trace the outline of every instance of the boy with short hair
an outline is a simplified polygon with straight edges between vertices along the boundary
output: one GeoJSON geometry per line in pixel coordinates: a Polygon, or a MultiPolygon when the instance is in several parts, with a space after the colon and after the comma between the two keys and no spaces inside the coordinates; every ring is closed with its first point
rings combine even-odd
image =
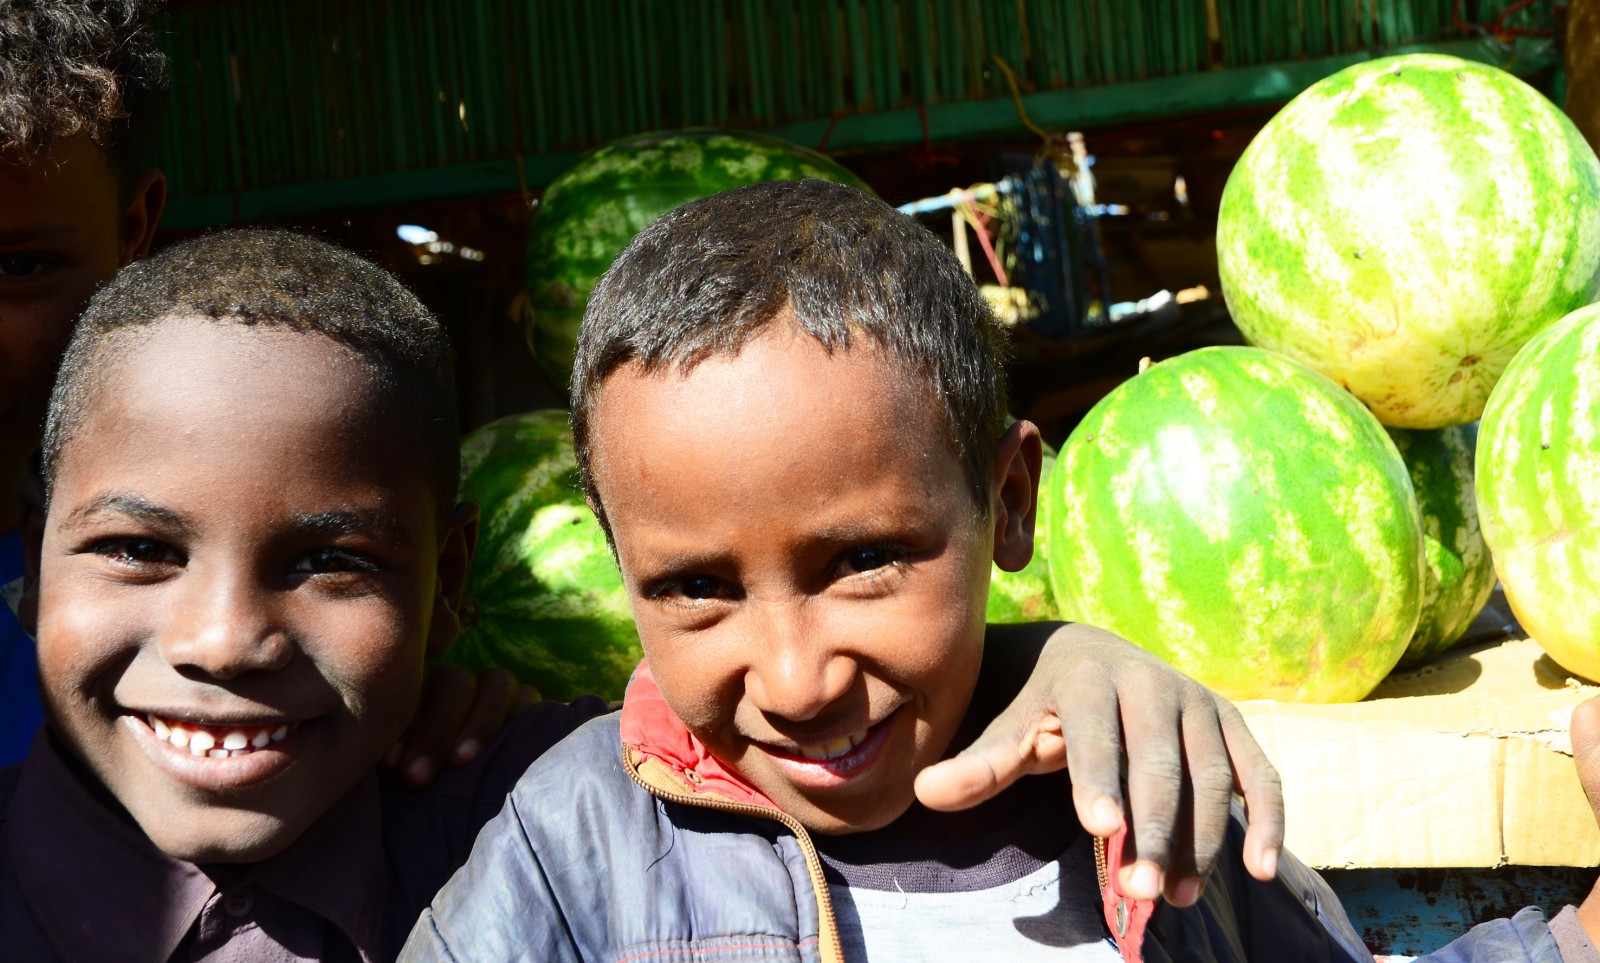
{"type": "Polygon", "coordinates": [[[417,708],[425,655],[449,644],[473,538],[476,510],[455,502],[458,451],[447,343],[432,315],[392,277],[346,251],[286,232],[238,231],[187,242],[127,268],[91,302],[65,356],[44,439],[48,513],[39,552],[37,631],[48,727],[23,766],[0,773],[0,941],[10,959],[388,959],[527,763],[581,720],[606,710],[600,699],[543,705],[517,716],[474,764],[445,772],[428,791],[403,790],[375,768],[417,708]]]}
{"type": "MultiPolygon", "coordinates": [[[[49,506],[36,557],[36,625],[49,724],[24,766],[0,771],[0,947],[20,960],[388,959],[531,759],[604,706],[593,698],[526,711],[470,766],[447,772],[426,792],[401,792],[373,767],[411,715],[422,682],[423,656],[449,644],[474,533],[475,509],[454,503],[457,444],[447,346],[435,320],[394,278],[344,250],[280,231],[236,231],[195,239],[131,266],[96,295],[72,338],[50,408],[44,453],[49,506]]],[[[1051,698],[1082,683],[1114,705],[1142,697],[1120,712],[1131,742],[1174,748],[1179,722],[1191,761],[1260,752],[1216,717],[1229,708],[1169,670],[1156,670],[1105,638],[1082,637],[1077,661],[1045,654],[1065,689],[1030,684],[1015,720],[1056,719],[1025,738],[990,734],[1009,747],[968,757],[988,778],[929,778],[946,798],[981,798],[1016,767],[1052,766],[1063,733],[1101,757],[1072,763],[1092,785],[1115,779],[1118,742],[1078,733],[1115,727],[1117,712],[1088,697],[1054,709],[1051,698]]],[[[1188,823],[1157,797],[1152,817],[1175,827],[1179,857],[1211,817],[1202,803],[1188,823]]],[[[574,800],[559,787],[537,804],[566,811],[574,800]]],[[[1140,841],[1140,851],[1168,844],[1158,828],[1140,841]]]]}
{"type": "Polygon", "coordinates": [[[1161,905],[1127,898],[1116,871],[1122,852],[1052,813],[1053,780],[1026,780],[969,813],[937,813],[916,804],[917,775],[995,713],[982,659],[989,564],[1015,570],[1029,562],[1040,451],[1036,429],[1025,421],[1006,426],[998,330],[961,266],[936,238],[888,206],[848,188],[814,181],[748,186],[667,214],[635,238],[594,292],[578,342],[573,421],[586,491],[617,552],[646,653],[619,714],[592,721],[533,767],[411,936],[403,960],[997,959],[1267,961],[1371,960],[1330,891],[1316,875],[1285,854],[1273,882],[1246,870],[1238,822],[1210,882],[1161,905]],[[559,786],[575,801],[559,811],[536,803],[559,786]]]}
{"type": "MultiPolygon", "coordinates": [[[[38,498],[30,460],[37,449],[51,382],[76,318],[93,292],[125,265],[148,253],[165,202],[165,175],[146,163],[167,93],[167,62],[155,41],[151,21],[155,5],[144,0],[37,0],[0,6],[0,334],[0,592],[7,604],[0,607],[0,767],[22,761],[41,721],[34,644],[12,613],[24,579],[18,486],[38,498]]],[[[512,708],[537,698],[530,687],[519,691],[507,672],[492,668],[476,678],[454,665],[431,666],[414,724],[385,759],[413,785],[426,784],[442,762],[464,763],[495,734],[512,708]]],[[[31,513],[32,525],[41,522],[37,508],[31,513]]]]}

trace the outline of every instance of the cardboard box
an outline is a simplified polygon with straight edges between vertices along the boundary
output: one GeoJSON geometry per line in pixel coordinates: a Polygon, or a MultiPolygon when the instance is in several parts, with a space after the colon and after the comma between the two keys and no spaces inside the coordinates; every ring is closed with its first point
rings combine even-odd
{"type": "Polygon", "coordinates": [[[1252,731],[1282,775],[1286,801],[1287,849],[1316,868],[1382,868],[1600,865],[1600,830],[1577,780],[1569,734],[1571,710],[1600,689],[1571,677],[1552,662],[1533,641],[1519,638],[1465,649],[1420,669],[1391,676],[1365,702],[1340,705],[1300,705],[1260,701],[1239,703],[1252,731]]]}

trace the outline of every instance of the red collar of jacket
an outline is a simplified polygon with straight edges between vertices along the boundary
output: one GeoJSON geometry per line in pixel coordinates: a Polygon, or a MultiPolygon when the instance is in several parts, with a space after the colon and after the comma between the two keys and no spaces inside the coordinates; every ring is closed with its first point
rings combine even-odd
{"type": "Polygon", "coordinates": [[[696,794],[711,793],[736,802],[777,809],[777,805],[732,769],[722,764],[687,728],[668,705],[654,681],[647,662],[640,662],[626,691],[620,718],[621,739],[625,745],[657,760],[684,777],[696,794]]]}
{"type": "MultiPolygon", "coordinates": [[[[695,794],[710,794],[736,802],[778,809],[775,803],[720,761],[691,733],[664,700],[646,662],[640,662],[626,691],[620,718],[621,739],[624,745],[655,759],[682,776],[695,794]]],[[[1112,839],[1099,841],[1105,852],[1106,879],[1101,891],[1103,916],[1126,963],[1141,963],[1143,935],[1157,903],[1124,897],[1117,882],[1127,830],[1124,826],[1112,839]]]]}

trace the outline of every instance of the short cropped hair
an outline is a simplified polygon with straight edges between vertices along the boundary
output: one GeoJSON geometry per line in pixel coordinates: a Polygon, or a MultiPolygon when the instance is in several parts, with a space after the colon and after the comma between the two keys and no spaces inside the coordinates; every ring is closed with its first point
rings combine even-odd
{"type": "Polygon", "coordinates": [[[168,62],[156,43],[149,23],[153,10],[148,0],[16,0],[0,5],[0,151],[32,159],[48,150],[56,141],[84,133],[106,152],[116,175],[125,188],[142,165],[166,97],[168,62]]]}
{"type": "Polygon", "coordinates": [[[169,318],[204,318],[227,324],[321,334],[349,348],[372,368],[379,390],[394,400],[385,415],[402,422],[400,430],[419,439],[418,469],[426,471],[442,506],[454,504],[460,478],[459,434],[448,340],[433,314],[392,275],[346,249],[284,230],[238,229],[205,235],[171,247],[125,268],[93,297],[79,321],[64,356],[50,402],[43,444],[43,463],[47,492],[52,488],[63,453],[96,400],[95,396],[129,338],[169,318]]]}
{"type": "Polygon", "coordinates": [[[985,518],[991,509],[990,479],[997,443],[1006,426],[1005,334],[962,265],[946,245],[911,218],[859,190],[817,180],[755,184],[688,204],[660,218],[635,237],[596,286],[587,307],[580,332],[571,389],[573,426],[582,484],[609,532],[593,476],[590,425],[604,379],[622,365],[636,362],[647,372],[675,366],[686,372],[705,358],[736,353],[787,308],[798,326],[831,351],[848,349],[853,338],[863,337],[887,353],[941,405],[952,449],[962,461],[973,494],[985,518]]]}

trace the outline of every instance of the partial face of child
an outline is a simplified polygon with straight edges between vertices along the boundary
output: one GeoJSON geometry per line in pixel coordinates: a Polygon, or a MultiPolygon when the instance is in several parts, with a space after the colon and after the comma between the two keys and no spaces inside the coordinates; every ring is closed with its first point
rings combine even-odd
{"type": "Polygon", "coordinates": [[[37,631],[44,698],[53,727],[163,851],[191,862],[249,862],[280,852],[371,769],[403,730],[417,699],[429,635],[448,641],[451,616],[441,594],[460,581],[466,560],[462,513],[442,519],[428,474],[361,358],[323,336],[177,317],[107,346],[117,354],[59,460],[42,546],[37,631]]]}
{"type": "MultiPolygon", "coordinates": [[[[123,265],[148,248],[164,198],[164,183],[154,171],[139,181],[131,199],[123,197],[107,153],[83,135],[56,142],[41,158],[0,155],[0,477],[13,481],[38,444],[38,430],[57,364],[77,316],[91,295],[123,265]]],[[[0,502],[0,514],[10,515],[10,491],[0,502]]]]}
{"type": "MultiPolygon", "coordinates": [[[[983,518],[950,442],[937,403],[864,338],[833,355],[793,324],[780,318],[734,356],[713,356],[684,374],[676,368],[650,374],[626,365],[605,379],[593,420],[593,467],[651,670],[671,708],[712,752],[808,827],[828,834],[870,830],[890,823],[912,805],[914,774],[942,757],[965,715],[979,669],[988,578],[1007,513],[1031,508],[1031,488],[1020,504],[1008,493],[997,517],[983,518]]],[[[1003,477],[1019,448],[1016,429],[1002,443],[996,478],[1003,477]]]]}

